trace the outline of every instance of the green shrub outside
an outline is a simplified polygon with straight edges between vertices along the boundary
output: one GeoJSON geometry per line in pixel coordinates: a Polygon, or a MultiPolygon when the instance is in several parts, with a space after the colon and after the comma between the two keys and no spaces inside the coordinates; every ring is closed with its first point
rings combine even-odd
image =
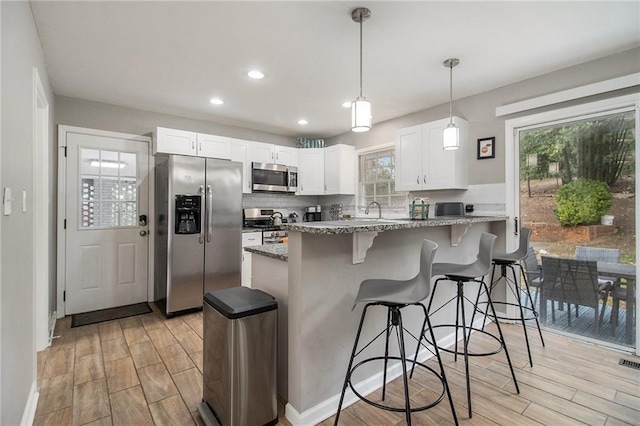
{"type": "Polygon", "coordinates": [[[599,181],[580,179],[567,184],[560,187],[557,193],[557,207],[554,211],[562,226],[569,226],[584,225],[598,223],[600,219],[612,206],[612,196],[606,183],[599,181]]]}

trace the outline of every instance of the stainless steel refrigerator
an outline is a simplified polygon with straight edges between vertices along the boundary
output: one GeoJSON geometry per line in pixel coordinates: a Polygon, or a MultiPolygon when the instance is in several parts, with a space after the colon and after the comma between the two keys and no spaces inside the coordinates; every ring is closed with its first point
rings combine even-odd
{"type": "Polygon", "coordinates": [[[155,158],[155,205],[156,223],[155,246],[155,299],[165,315],[169,316],[175,313],[203,306],[203,295],[207,292],[241,285],[242,172],[242,163],[223,160],[173,155],[157,154],[155,158]]]}

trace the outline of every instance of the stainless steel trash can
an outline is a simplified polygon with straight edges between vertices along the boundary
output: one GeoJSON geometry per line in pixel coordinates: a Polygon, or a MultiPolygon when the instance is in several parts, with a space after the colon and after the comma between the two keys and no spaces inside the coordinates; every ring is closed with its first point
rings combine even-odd
{"type": "Polygon", "coordinates": [[[205,294],[203,308],[204,325],[203,384],[203,402],[198,409],[207,424],[216,424],[213,418],[206,419],[212,413],[221,426],[252,426],[273,425],[277,423],[276,373],[277,351],[277,303],[272,296],[262,291],[243,287],[235,287],[205,294]]]}

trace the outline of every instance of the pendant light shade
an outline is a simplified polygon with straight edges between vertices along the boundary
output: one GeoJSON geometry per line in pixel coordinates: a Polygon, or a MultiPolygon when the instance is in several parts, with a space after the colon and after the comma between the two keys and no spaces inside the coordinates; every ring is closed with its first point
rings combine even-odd
{"type": "Polygon", "coordinates": [[[352,126],[351,130],[354,132],[365,132],[370,130],[372,121],[371,108],[371,104],[362,94],[362,27],[363,22],[370,18],[371,14],[370,10],[366,8],[357,8],[352,11],[352,20],[360,25],[360,90],[359,95],[356,100],[352,102],[351,106],[352,112],[352,126]]]}
{"type": "Polygon", "coordinates": [[[459,148],[459,128],[453,123],[452,118],[452,68],[459,64],[459,59],[455,58],[450,58],[443,62],[444,66],[450,69],[450,122],[444,131],[443,136],[443,149],[448,150],[453,150],[459,148]]]}
{"type": "Polygon", "coordinates": [[[352,113],[352,132],[365,132],[371,130],[371,103],[363,97],[359,97],[351,103],[352,113]]]}

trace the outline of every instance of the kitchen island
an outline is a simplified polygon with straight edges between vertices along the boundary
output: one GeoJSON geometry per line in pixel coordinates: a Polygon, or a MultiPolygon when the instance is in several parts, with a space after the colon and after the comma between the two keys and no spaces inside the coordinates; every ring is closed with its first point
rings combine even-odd
{"type": "MultiPolygon", "coordinates": [[[[286,309],[286,337],[281,336],[279,347],[280,358],[286,357],[286,393],[282,394],[283,387],[279,385],[279,392],[287,401],[286,416],[293,425],[315,424],[335,413],[350,353],[363,306],[359,305],[352,311],[354,299],[361,281],[371,278],[407,279],[416,275],[419,268],[419,252],[423,239],[430,239],[439,245],[435,261],[469,263],[475,260],[481,232],[490,232],[498,235],[497,249],[504,248],[506,216],[465,216],[436,218],[423,221],[413,221],[385,219],[317,222],[287,225],[289,238],[286,256],[279,259],[259,251],[263,246],[252,247],[251,251],[261,259],[254,263],[253,276],[258,278],[254,286],[273,294],[286,309]]],[[[381,386],[381,367],[373,363],[359,369],[352,381],[366,394],[381,386]]],[[[386,319],[386,310],[372,307],[362,331],[363,342],[374,337],[383,329],[386,319]]],[[[416,336],[422,324],[421,312],[417,307],[403,310],[403,323],[416,336]]],[[[454,310],[441,310],[432,319],[433,324],[451,322],[455,314],[454,310]]],[[[454,295],[455,286],[451,285],[449,291],[439,291],[436,307],[454,295]]],[[[381,339],[365,351],[362,356],[382,353],[384,341],[381,339]]],[[[453,336],[441,334],[436,337],[444,345],[453,344],[453,336]]],[[[406,340],[408,353],[415,351],[416,344],[411,338],[406,340]]],[[[348,405],[356,399],[349,391],[344,402],[348,405]]],[[[399,367],[393,367],[389,380],[400,374],[399,367]]],[[[426,358],[430,353],[422,350],[419,358],[426,358]]]]}

